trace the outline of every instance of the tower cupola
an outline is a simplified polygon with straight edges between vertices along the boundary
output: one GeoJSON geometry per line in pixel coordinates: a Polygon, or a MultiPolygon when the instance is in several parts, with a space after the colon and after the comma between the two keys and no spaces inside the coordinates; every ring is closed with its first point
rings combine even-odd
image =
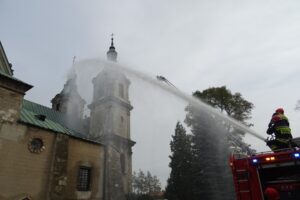
{"type": "Polygon", "coordinates": [[[80,94],[78,93],[76,81],[77,76],[73,68],[69,76],[67,81],[64,86],[63,90],[58,94],[51,100],[52,105],[52,109],[69,115],[77,119],[81,119],[83,117],[83,113],[85,102],[85,100],[81,98],[80,94]]]}
{"type": "Polygon", "coordinates": [[[111,40],[111,46],[109,47],[109,51],[107,53],[107,58],[109,61],[113,61],[116,62],[117,60],[117,52],[115,51],[114,42],[113,35],[112,33],[111,40]]]}

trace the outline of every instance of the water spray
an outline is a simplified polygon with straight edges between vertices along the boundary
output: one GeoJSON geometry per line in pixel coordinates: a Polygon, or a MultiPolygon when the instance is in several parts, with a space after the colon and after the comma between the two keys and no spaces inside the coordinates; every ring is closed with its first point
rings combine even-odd
{"type": "Polygon", "coordinates": [[[170,93],[192,104],[196,105],[213,114],[216,116],[221,118],[231,123],[234,127],[247,133],[255,137],[260,140],[265,141],[265,138],[260,135],[253,130],[234,119],[224,114],[207,104],[197,98],[194,97],[190,95],[188,95],[181,91],[177,88],[163,76],[156,76],[156,79],[150,76],[126,66],[118,64],[119,63],[98,59],[89,59],[78,62],[78,64],[82,63],[84,64],[89,63],[96,64],[99,66],[105,66],[109,67],[113,70],[121,71],[128,74],[133,76],[139,79],[149,83],[162,89],[169,93],[170,93]]]}
{"type": "Polygon", "coordinates": [[[192,96],[186,94],[178,89],[164,77],[162,76],[157,76],[156,78],[161,81],[156,80],[150,76],[147,75],[143,73],[125,66],[115,63],[107,62],[111,67],[124,72],[134,76],[137,78],[141,79],[148,82],[149,83],[155,85],[176,96],[179,97],[184,100],[193,104],[200,106],[206,110],[219,117],[226,120],[231,123],[234,127],[247,133],[265,142],[265,138],[260,135],[253,130],[234,119],[222,113],[209,105],[198,99],[192,96]],[[162,81],[168,83],[166,84],[162,84],[161,80],[162,81]]]}

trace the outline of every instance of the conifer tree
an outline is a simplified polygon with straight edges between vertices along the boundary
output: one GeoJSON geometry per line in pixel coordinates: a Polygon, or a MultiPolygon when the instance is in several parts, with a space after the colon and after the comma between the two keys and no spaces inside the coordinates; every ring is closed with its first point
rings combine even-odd
{"type": "Polygon", "coordinates": [[[171,154],[170,158],[171,160],[169,166],[171,170],[170,176],[168,180],[168,184],[166,188],[166,198],[170,200],[184,200],[191,199],[192,194],[191,191],[191,185],[192,175],[190,170],[192,161],[191,142],[191,136],[186,134],[186,131],[179,121],[176,125],[175,133],[172,137],[172,141],[170,143],[171,150],[171,154]]]}
{"type": "Polygon", "coordinates": [[[216,118],[206,111],[193,105],[189,105],[186,109],[188,113],[185,120],[186,124],[191,128],[192,136],[192,167],[189,169],[194,176],[191,180],[192,200],[202,200],[210,199],[208,200],[231,199],[231,188],[228,188],[228,185],[232,185],[231,177],[226,177],[230,173],[228,169],[227,158],[228,156],[226,143],[224,143],[225,137],[224,132],[219,123],[216,123],[216,118]]]}

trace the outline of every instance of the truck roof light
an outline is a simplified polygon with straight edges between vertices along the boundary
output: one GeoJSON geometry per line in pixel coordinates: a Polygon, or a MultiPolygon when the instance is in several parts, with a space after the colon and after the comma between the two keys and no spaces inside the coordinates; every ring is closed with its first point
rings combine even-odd
{"type": "Polygon", "coordinates": [[[265,160],[268,161],[274,161],[275,159],[275,157],[273,156],[271,157],[266,157],[265,160]]]}
{"type": "Polygon", "coordinates": [[[300,157],[300,153],[294,153],[294,157],[297,158],[299,158],[300,157]]]}
{"type": "Polygon", "coordinates": [[[275,157],[272,157],[269,159],[274,160],[275,160],[275,157]]]}
{"type": "Polygon", "coordinates": [[[252,159],[253,164],[254,163],[258,163],[258,160],[256,159],[252,159]]]}

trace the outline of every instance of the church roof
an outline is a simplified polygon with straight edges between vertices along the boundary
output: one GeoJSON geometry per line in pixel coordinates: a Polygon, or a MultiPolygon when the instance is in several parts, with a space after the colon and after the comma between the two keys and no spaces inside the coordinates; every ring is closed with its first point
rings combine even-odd
{"type": "Polygon", "coordinates": [[[0,70],[1,74],[4,74],[9,76],[13,76],[13,70],[11,68],[11,64],[9,63],[7,58],[3,47],[0,41],[0,70]]]}
{"type": "MultiPolygon", "coordinates": [[[[13,82],[17,84],[17,85],[14,89],[20,92],[25,92],[32,88],[32,86],[18,79],[13,76],[13,71],[9,62],[7,58],[3,47],[0,40],[0,80],[5,80],[11,83],[13,82]]],[[[13,85],[15,85],[14,83],[13,85]]]]}
{"type": "Polygon", "coordinates": [[[18,79],[13,76],[11,76],[7,74],[0,70],[0,76],[2,76],[6,78],[8,78],[12,80],[16,81],[23,84],[28,85],[28,87],[32,88],[32,86],[18,79]]]}
{"type": "Polygon", "coordinates": [[[72,124],[68,122],[68,118],[66,114],[59,112],[47,107],[27,100],[23,100],[22,108],[21,111],[20,122],[41,128],[47,130],[53,131],[53,132],[65,134],[70,136],[85,140],[91,142],[96,142],[87,138],[86,133],[83,127],[84,120],[82,120],[72,124]]]}

